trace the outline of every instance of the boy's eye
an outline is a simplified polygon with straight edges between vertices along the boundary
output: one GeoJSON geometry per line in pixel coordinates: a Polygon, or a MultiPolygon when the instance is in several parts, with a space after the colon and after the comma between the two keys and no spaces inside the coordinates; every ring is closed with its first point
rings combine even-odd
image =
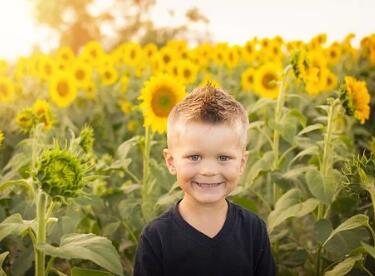
{"type": "Polygon", "coordinates": [[[189,159],[193,161],[198,161],[200,156],[198,155],[191,155],[190,157],[189,155],[189,159]]]}
{"type": "Polygon", "coordinates": [[[229,156],[219,156],[219,160],[222,161],[228,161],[230,159],[229,156]]]}

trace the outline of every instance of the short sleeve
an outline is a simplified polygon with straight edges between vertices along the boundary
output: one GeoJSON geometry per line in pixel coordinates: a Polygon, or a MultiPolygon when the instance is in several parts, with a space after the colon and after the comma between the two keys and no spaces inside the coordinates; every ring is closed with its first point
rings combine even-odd
{"type": "Polygon", "coordinates": [[[260,228],[259,247],[259,254],[255,264],[256,268],[255,269],[255,275],[274,276],[275,274],[275,265],[274,260],[272,256],[272,252],[270,243],[267,231],[266,225],[263,220],[260,219],[261,223],[260,224],[261,230],[260,228]]]}
{"type": "Polygon", "coordinates": [[[161,276],[163,275],[161,259],[160,258],[152,247],[150,240],[142,232],[137,250],[135,259],[134,270],[133,276],[161,276]]]}

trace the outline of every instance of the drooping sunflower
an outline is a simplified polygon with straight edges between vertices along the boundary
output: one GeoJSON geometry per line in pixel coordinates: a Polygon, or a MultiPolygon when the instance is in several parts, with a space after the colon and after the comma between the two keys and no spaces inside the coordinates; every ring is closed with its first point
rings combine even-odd
{"type": "Polygon", "coordinates": [[[140,106],[143,112],[144,118],[144,127],[151,126],[152,131],[162,133],[166,132],[167,119],[169,113],[176,104],[184,98],[185,94],[185,87],[177,80],[170,76],[165,74],[161,74],[153,77],[145,83],[140,95],[139,98],[142,102],[140,106]]]}
{"type": "Polygon", "coordinates": [[[49,129],[52,127],[53,123],[53,116],[49,105],[47,101],[38,99],[34,104],[32,108],[33,109],[33,113],[35,114],[38,121],[43,123],[45,129],[49,129]]]}
{"type": "Polygon", "coordinates": [[[282,72],[282,68],[280,64],[274,63],[266,63],[261,66],[256,72],[254,82],[255,90],[260,96],[268,98],[277,98],[279,91],[279,85],[280,77],[282,72]]]}
{"type": "Polygon", "coordinates": [[[334,42],[330,47],[325,50],[325,54],[327,58],[328,63],[333,64],[337,64],[340,60],[342,54],[342,50],[340,45],[338,42],[334,42]]]}
{"type": "Polygon", "coordinates": [[[241,86],[243,91],[247,92],[254,89],[254,84],[256,71],[255,68],[251,67],[250,67],[246,69],[246,70],[242,72],[241,77],[241,86]]]}
{"type": "Polygon", "coordinates": [[[49,94],[52,100],[58,107],[63,108],[69,106],[75,99],[77,95],[77,90],[76,83],[73,77],[70,72],[60,71],[53,76],[50,83],[49,90],[49,94]]]}
{"type": "Polygon", "coordinates": [[[340,89],[340,98],[347,114],[353,116],[360,121],[362,125],[369,117],[370,113],[370,97],[369,93],[367,89],[366,82],[362,81],[359,81],[354,78],[350,76],[346,76],[343,84],[340,89]]]}
{"type": "Polygon", "coordinates": [[[8,78],[3,76],[0,76],[0,103],[9,103],[13,101],[15,97],[15,90],[13,82],[8,78]]]}

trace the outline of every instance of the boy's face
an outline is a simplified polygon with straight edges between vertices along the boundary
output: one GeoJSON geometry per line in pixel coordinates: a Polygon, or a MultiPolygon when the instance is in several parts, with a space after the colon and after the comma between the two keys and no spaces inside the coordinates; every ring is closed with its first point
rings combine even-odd
{"type": "Polygon", "coordinates": [[[177,176],[177,180],[185,195],[184,199],[200,204],[204,204],[215,203],[224,200],[227,195],[232,192],[237,184],[239,179],[245,168],[248,152],[244,151],[240,144],[240,138],[238,133],[232,128],[224,124],[216,124],[216,125],[200,122],[189,122],[184,125],[177,135],[172,135],[171,148],[164,149],[163,153],[170,173],[177,176]]]}

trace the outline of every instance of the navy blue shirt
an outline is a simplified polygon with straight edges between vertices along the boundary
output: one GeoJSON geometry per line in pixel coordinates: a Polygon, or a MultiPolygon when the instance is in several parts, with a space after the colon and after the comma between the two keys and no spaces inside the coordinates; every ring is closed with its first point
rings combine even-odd
{"type": "Polygon", "coordinates": [[[275,275],[275,264],[271,252],[270,244],[265,223],[255,214],[227,200],[228,206],[228,213],[223,227],[215,237],[211,238],[194,228],[183,219],[178,209],[179,200],[176,204],[159,217],[150,222],[143,230],[141,234],[135,260],[134,271],[134,276],[214,276],[245,276],[257,275],[268,276],[275,275]]]}

